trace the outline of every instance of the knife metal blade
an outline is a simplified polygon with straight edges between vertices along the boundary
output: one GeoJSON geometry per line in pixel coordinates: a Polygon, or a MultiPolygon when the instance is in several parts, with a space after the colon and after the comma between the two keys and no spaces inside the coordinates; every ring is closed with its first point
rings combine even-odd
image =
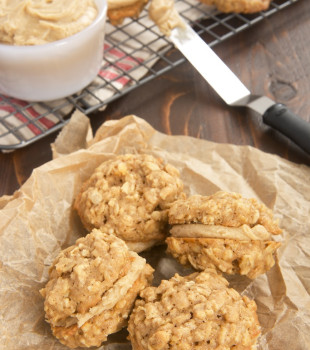
{"type": "Polygon", "coordinates": [[[252,94],[240,80],[188,24],[184,24],[184,27],[177,27],[172,30],[169,37],[175,46],[197,70],[225,102],[231,106],[240,106],[247,107],[261,115],[264,123],[272,127],[288,137],[294,142],[307,152],[310,153],[310,123],[292,113],[285,105],[275,102],[266,96],[257,96],[252,94]]]}

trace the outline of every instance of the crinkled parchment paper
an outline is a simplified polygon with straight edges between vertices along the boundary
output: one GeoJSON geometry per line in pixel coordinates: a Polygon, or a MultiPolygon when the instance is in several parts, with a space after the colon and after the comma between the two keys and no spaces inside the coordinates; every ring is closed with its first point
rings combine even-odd
{"type": "MultiPolygon", "coordinates": [[[[184,136],[168,136],[158,132],[142,119],[132,116],[128,116],[118,121],[109,121],[103,124],[93,139],[87,144],[84,139],[90,136],[86,122],[84,131],[70,132],[71,127],[77,129],[73,120],[78,119],[83,122],[86,118],[78,114],[67,127],[65,137],[61,134],[53,146],[55,159],[35,169],[29,179],[14,195],[0,198],[0,299],[0,348],[6,350],[37,349],[51,350],[66,349],[51,334],[49,325],[44,321],[43,302],[39,292],[47,280],[49,267],[58,252],[69,245],[85,233],[76,214],[72,209],[72,202],[82,183],[101,162],[118,154],[132,152],[142,152],[159,156],[179,169],[187,193],[208,195],[218,190],[234,191],[248,197],[255,197],[273,209],[284,231],[280,238],[282,245],[278,252],[278,262],[272,270],[253,281],[240,277],[230,278],[231,285],[257,301],[259,318],[262,326],[259,349],[278,350],[310,350],[310,168],[302,165],[297,165],[273,155],[267,154],[251,147],[219,144],[184,136]],[[68,140],[75,145],[72,150],[66,146],[68,140]],[[80,136],[80,141],[74,142],[75,135],[80,136]],[[85,148],[78,150],[78,143],[85,148]]],[[[189,273],[170,257],[165,254],[165,247],[161,246],[143,254],[156,270],[156,284],[162,278],[169,278],[177,271],[183,274],[189,273]]],[[[103,345],[101,349],[131,349],[130,344],[126,340],[126,330],[112,336],[107,345],[103,345]]]]}

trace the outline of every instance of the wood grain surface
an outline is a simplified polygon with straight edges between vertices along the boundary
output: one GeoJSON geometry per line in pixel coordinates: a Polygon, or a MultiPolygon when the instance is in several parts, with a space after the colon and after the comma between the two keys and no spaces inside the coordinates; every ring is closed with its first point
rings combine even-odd
{"type": "MultiPolygon", "coordinates": [[[[310,156],[304,152],[283,135],[263,124],[261,117],[245,108],[227,107],[189,63],[185,63],[165,74],[136,89],[112,103],[103,111],[89,115],[94,132],[105,120],[118,119],[129,114],[134,114],[144,119],[159,131],[169,134],[182,134],[221,143],[232,143],[238,145],[250,145],[263,151],[277,155],[296,163],[310,166],[310,156]]],[[[268,96],[277,101],[285,104],[295,113],[310,122],[310,0],[299,0],[294,4],[216,46],[214,50],[253,93],[268,96]]],[[[27,147],[11,153],[0,153],[0,195],[13,194],[16,189],[27,180],[33,169],[50,160],[52,156],[50,146],[57,135],[57,132],[27,147]]]]}

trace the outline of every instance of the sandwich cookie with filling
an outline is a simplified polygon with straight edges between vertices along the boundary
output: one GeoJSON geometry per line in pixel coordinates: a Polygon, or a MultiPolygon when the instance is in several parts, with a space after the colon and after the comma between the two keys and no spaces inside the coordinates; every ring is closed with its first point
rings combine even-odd
{"type": "Polygon", "coordinates": [[[176,201],[169,210],[169,222],[172,227],[170,231],[171,236],[166,239],[169,252],[183,264],[191,264],[195,269],[200,270],[211,267],[228,274],[241,274],[253,279],[269,270],[275,264],[274,255],[281,244],[273,240],[273,236],[282,232],[273,216],[272,211],[263,204],[254,199],[243,198],[240,194],[220,191],[210,196],[195,195],[183,200],[176,201]]]}
{"type": "Polygon", "coordinates": [[[71,348],[98,346],[107,339],[108,335],[116,332],[127,325],[127,319],[139,292],[151,284],[153,277],[153,269],[146,263],[145,259],[130,251],[122,240],[113,235],[104,233],[97,229],[95,229],[85,237],[78,239],[75,244],[60,252],[50,268],[48,281],[45,287],[39,291],[44,298],[44,308],[46,321],[50,324],[53,334],[63,344],[71,348]]]}
{"type": "Polygon", "coordinates": [[[130,249],[139,252],[164,241],[167,235],[168,221],[168,209],[175,200],[184,198],[183,185],[178,170],[170,164],[165,164],[162,159],[146,154],[127,154],[117,156],[101,164],[83,185],[75,201],[74,206],[78,213],[85,228],[90,231],[94,228],[99,228],[105,232],[112,233],[124,240],[130,249]]]}
{"type": "Polygon", "coordinates": [[[165,280],[157,287],[148,287],[141,292],[130,317],[128,325],[129,337],[131,341],[133,350],[145,350],[149,349],[156,350],[206,350],[210,349],[231,350],[237,349],[248,350],[256,349],[257,339],[260,333],[260,328],[256,311],[256,303],[245,296],[241,296],[236,290],[228,287],[228,281],[216,273],[215,269],[208,269],[203,272],[197,272],[183,278],[177,274],[169,280],[165,280]]]}

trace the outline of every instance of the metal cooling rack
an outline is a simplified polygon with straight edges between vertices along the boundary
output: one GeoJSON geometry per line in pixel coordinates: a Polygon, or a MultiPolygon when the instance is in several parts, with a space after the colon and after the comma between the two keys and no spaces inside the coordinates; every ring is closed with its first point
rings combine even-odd
{"type": "MultiPolygon", "coordinates": [[[[68,121],[73,110],[77,108],[87,115],[102,108],[130,91],[139,87],[147,82],[184,62],[185,58],[180,54],[169,55],[173,46],[169,40],[160,34],[156,26],[148,20],[147,10],[144,10],[137,20],[126,19],[122,25],[115,27],[108,24],[107,32],[105,38],[105,59],[103,69],[113,72],[112,76],[98,75],[95,82],[78,94],[59,101],[54,101],[50,103],[29,103],[0,95],[0,150],[14,150],[30,144],[63,127],[68,121]],[[124,58],[134,64],[128,68],[123,62],[124,58]],[[137,59],[141,52],[148,57],[145,59],[137,59]],[[117,58],[113,57],[114,51],[118,53],[117,58]],[[153,64],[160,60],[160,64],[153,64]],[[144,41],[146,36],[149,42],[144,41]]],[[[269,9],[263,12],[249,15],[219,13],[195,0],[176,0],[177,9],[183,18],[189,22],[211,47],[246,29],[267,17],[292,4],[298,0],[276,0],[272,2],[269,9]]]]}

